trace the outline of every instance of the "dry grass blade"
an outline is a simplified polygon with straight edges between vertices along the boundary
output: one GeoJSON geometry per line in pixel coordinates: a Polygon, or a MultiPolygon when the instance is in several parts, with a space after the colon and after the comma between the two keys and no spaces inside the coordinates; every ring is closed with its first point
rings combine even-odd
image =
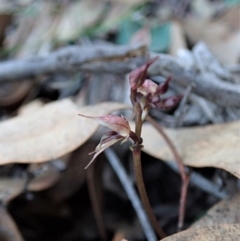
{"type": "Polygon", "coordinates": [[[78,108],[70,99],[65,99],[65,100],[47,104],[33,115],[19,116],[0,123],[0,164],[15,163],[30,163],[47,161],[61,156],[72,151],[83,144],[96,130],[99,124],[78,117],[77,113],[80,112],[87,115],[102,115],[118,109],[126,108],[126,105],[115,103],[103,103],[93,106],[89,106],[78,108]]]}

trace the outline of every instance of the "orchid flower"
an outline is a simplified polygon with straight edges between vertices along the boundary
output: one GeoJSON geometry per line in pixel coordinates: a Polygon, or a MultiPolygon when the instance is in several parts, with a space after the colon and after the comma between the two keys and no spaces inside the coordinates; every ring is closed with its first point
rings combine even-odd
{"type": "Polygon", "coordinates": [[[77,114],[83,117],[92,119],[96,121],[100,124],[109,128],[112,130],[104,135],[101,139],[94,152],[88,153],[91,154],[95,153],[92,159],[89,164],[85,167],[85,169],[95,160],[97,156],[109,147],[116,143],[122,140],[121,144],[125,142],[131,138],[133,139],[136,138],[130,128],[129,122],[123,117],[111,115],[105,115],[96,117],[86,116],[81,114],[77,114]]]}
{"type": "MultiPolygon", "coordinates": [[[[131,87],[131,101],[135,107],[137,102],[141,107],[142,115],[141,119],[144,120],[148,114],[151,108],[156,108],[164,110],[170,109],[174,107],[179,103],[183,96],[174,96],[166,98],[161,98],[161,95],[167,92],[169,84],[171,77],[167,78],[165,82],[159,85],[149,79],[146,79],[147,71],[151,64],[152,64],[159,58],[155,58],[150,60],[144,65],[131,72],[129,75],[129,83],[131,87]]],[[[137,111],[139,110],[134,110],[137,111]]]]}

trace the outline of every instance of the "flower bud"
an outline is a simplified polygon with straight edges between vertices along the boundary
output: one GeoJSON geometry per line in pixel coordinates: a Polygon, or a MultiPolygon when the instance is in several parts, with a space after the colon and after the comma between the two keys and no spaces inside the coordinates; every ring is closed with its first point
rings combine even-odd
{"type": "Polygon", "coordinates": [[[158,88],[158,85],[151,80],[150,79],[146,79],[142,85],[136,90],[141,93],[145,96],[150,95],[148,94],[153,95],[156,93],[156,92],[158,88]]]}
{"type": "Polygon", "coordinates": [[[131,89],[135,90],[142,85],[145,80],[147,75],[147,71],[150,65],[154,63],[158,58],[159,57],[156,57],[151,60],[148,61],[145,65],[141,66],[138,68],[132,71],[129,75],[129,81],[131,88],[131,89]]]}
{"type": "Polygon", "coordinates": [[[183,96],[171,96],[173,97],[169,97],[165,99],[163,99],[155,103],[154,102],[154,107],[156,108],[163,109],[165,110],[170,109],[174,107],[181,101],[182,97],[183,96]]]}
{"type": "Polygon", "coordinates": [[[156,94],[160,95],[166,93],[168,89],[169,84],[170,80],[171,82],[172,76],[169,76],[165,81],[165,82],[160,84],[157,89],[156,92],[156,94]]]}

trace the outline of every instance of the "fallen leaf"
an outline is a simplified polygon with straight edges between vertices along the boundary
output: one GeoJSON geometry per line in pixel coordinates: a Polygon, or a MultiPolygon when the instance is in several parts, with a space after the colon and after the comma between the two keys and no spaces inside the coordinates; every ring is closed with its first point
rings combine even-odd
{"type": "Polygon", "coordinates": [[[65,170],[70,158],[70,154],[68,154],[56,160],[51,161],[46,163],[34,163],[30,164],[28,168],[28,172],[32,174],[33,178],[29,181],[27,188],[30,191],[40,191],[49,188],[58,182],[61,177],[62,171],[65,170]]]}
{"type": "MultiPolygon", "coordinates": [[[[196,167],[212,167],[221,168],[240,178],[240,151],[239,147],[240,139],[240,121],[230,123],[218,124],[196,127],[173,129],[165,128],[166,132],[172,140],[183,159],[185,165],[196,167]]],[[[170,161],[174,160],[173,155],[168,146],[160,134],[156,130],[156,129],[149,124],[144,124],[142,134],[144,149],[142,150],[159,159],[170,161]]]]}
{"type": "Polygon", "coordinates": [[[206,43],[209,48],[221,63],[228,64],[235,64],[238,62],[240,55],[240,44],[239,46],[240,39],[239,14],[240,6],[228,10],[229,11],[220,18],[212,20],[210,19],[205,19],[190,17],[185,18],[183,25],[188,38],[192,44],[202,41],[206,43]]]}
{"type": "Polygon", "coordinates": [[[21,82],[16,82],[8,83],[10,82],[2,83],[0,85],[0,107],[10,107],[14,105],[18,104],[24,99],[31,89],[33,85],[33,82],[29,81],[23,81],[21,82]]]}
{"type": "Polygon", "coordinates": [[[13,199],[23,192],[26,183],[26,179],[24,178],[7,178],[1,177],[0,180],[0,199],[3,204],[6,204],[13,199]]]}
{"type": "Polygon", "coordinates": [[[67,41],[78,38],[83,32],[97,24],[101,17],[102,17],[105,7],[105,3],[101,2],[102,1],[88,0],[84,0],[80,1],[75,1],[68,5],[64,11],[63,15],[59,21],[55,36],[56,40],[62,42],[67,41]]]}
{"type": "Polygon", "coordinates": [[[30,115],[34,113],[44,106],[45,103],[44,102],[42,99],[36,99],[22,106],[18,109],[18,115],[27,115],[31,114],[30,115]]]}
{"type": "Polygon", "coordinates": [[[37,4],[30,4],[26,7],[27,11],[31,12],[33,14],[22,14],[22,16],[18,18],[18,25],[16,30],[11,32],[6,38],[6,47],[10,48],[17,48],[17,57],[26,57],[31,56],[35,54],[42,54],[42,55],[47,53],[51,50],[53,34],[55,30],[55,26],[58,16],[54,15],[52,11],[56,11],[56,7],[53,1],[42,1],[37,4]]]}
{"type": "Polygon", "coordinates": [[[170,27],[171,35],[170,33],[171,37],[170,52],[171,55],[176,56],[179,50],[187,49],[187,45],[185,37],[183,32],[182,25],[181,26],[180,22],[174,21],[172,21],[171,28],[170,27]]]}
{"type": "Polygon", "coordinates": [[[47,104],[33,115],[19,116],[0,123],[0,164],[15,163],[26,163],[41,162],[55,159],[72,151],[81,145],[90,138],[92,134],[96,131],[98,124],[78,116],[78,113],[91,116],[99,116],[118,109],[127,108],[123,104],[107,102],[92,106],[87,106],[79,108],[69,99],[65,99],[65,100],[53,102],[54,103],[47,104]]]}
{"type": "Polygon", "coordinates": [[[240,224],[221,224],[217,225],[199,228],[193,228],[176,234],[168,237],[162,240],[163,241],[215,241],[236,241],[240,240],[240,224]]]}
{"type": "Polygon", "coordinates": [[[3,241],[24,241],[17,227],[12,218],[8,213],[4,207],[0,207],[0,240],[3,241]]]}
{"type": "Polygon", "coordinates": [[[199,220],[190,227],[195,228],[202,227],[211,225],[220,224],[239,224],[240,222],[240,193],[238,193],[229,200],[223,200],[219,202],[219,203],[215,205],[208,211],[204,217],[199,220]]]}
{"type": "Polygon", "coordinates": [[[51,199],[55,201],[59,202],[68,198],[75,194],[81,187],[84,183],[86,178],[86,170],[85,168],[91,159],[88,154],[95,149],[96,145],[96,143],[92,141],[88,141],[79,148],[72,153],[71,155],[71,159],[68,164],[67,169],[63,172],[61,174],[60,178],[56,184],[47,190],[47,196],[51,199]]]}

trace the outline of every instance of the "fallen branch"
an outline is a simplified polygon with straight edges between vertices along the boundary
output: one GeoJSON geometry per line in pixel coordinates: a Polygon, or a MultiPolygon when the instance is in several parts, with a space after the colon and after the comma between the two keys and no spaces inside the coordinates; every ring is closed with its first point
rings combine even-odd
{"type": "MultiPolygon", "coordinates": [[[[51,53],[47,56],[35,57],[19,60],[11,60],[0,63],[0,82],[11,81],[24,80],[37,77],[43,75],[53,74],[59,72],[88,71],[94,73],[98,73],[127,74],[138,66],[142,65],[146,61],[147,51],[145,47],[141,45],[133,46],[120,46],[108,45],[96,46],[91,46],[83,47],[75,46],[65,47],[57,51],[51,53]]],[[[219,71],[219,64],[215,72],[211,72],[213,68],[216,64],[211,66],[207,71],[202,71],[195,67],[192,69],[187,69],[184,65],[185,63],[179,59],[166,54],[159,54],[160,58],[149,70],[149,75],[161,75],[165,77],[172,76],[174,81],[185,88],[190,85],[193,85],[193,93],[203,97],[221,106],[230,107],[240,107],[240,85],[223,81],[219,76],[227,77],[219,71]]]]}
{"type": "MultiPolygon", "coordinates": [[[[154,63],[149,69],[148,73],[151,75],[161,75],[165,77],[173,76],[173,81],[185,88],[190,85],[194,85],[193,86],[192,92],[209,100],[221,106],[230,107],[240,107],[240,85],[223,81],[218,75],[211,70],[206,71],[202,71],[195,66],[191,69],[187,69],[184,64],[181,60],[166,54],[159,54],[157,55],[153,53],[152,56],[160,56],[159,60],[154,63]]],[[[216,71],[220,72],[218,67],[216,71]]]]}
{"type": "Polygon", "coordinates": [[[125,74],[131,71],[145,62],[147,53],[146,47],[141,45],[131,46],[120,46],[106,45],[96,46],[91,46],[84,47],[74,46],[65,47],[46,56],[33,57],[27,59],[11,60],[3,62],[0,62],[0,82],[9,81],[22,80],[37,77],[41,75],[53,74],[59,72],[82,71],[101,72],[105,72],[117,74],[125,74]]]}

